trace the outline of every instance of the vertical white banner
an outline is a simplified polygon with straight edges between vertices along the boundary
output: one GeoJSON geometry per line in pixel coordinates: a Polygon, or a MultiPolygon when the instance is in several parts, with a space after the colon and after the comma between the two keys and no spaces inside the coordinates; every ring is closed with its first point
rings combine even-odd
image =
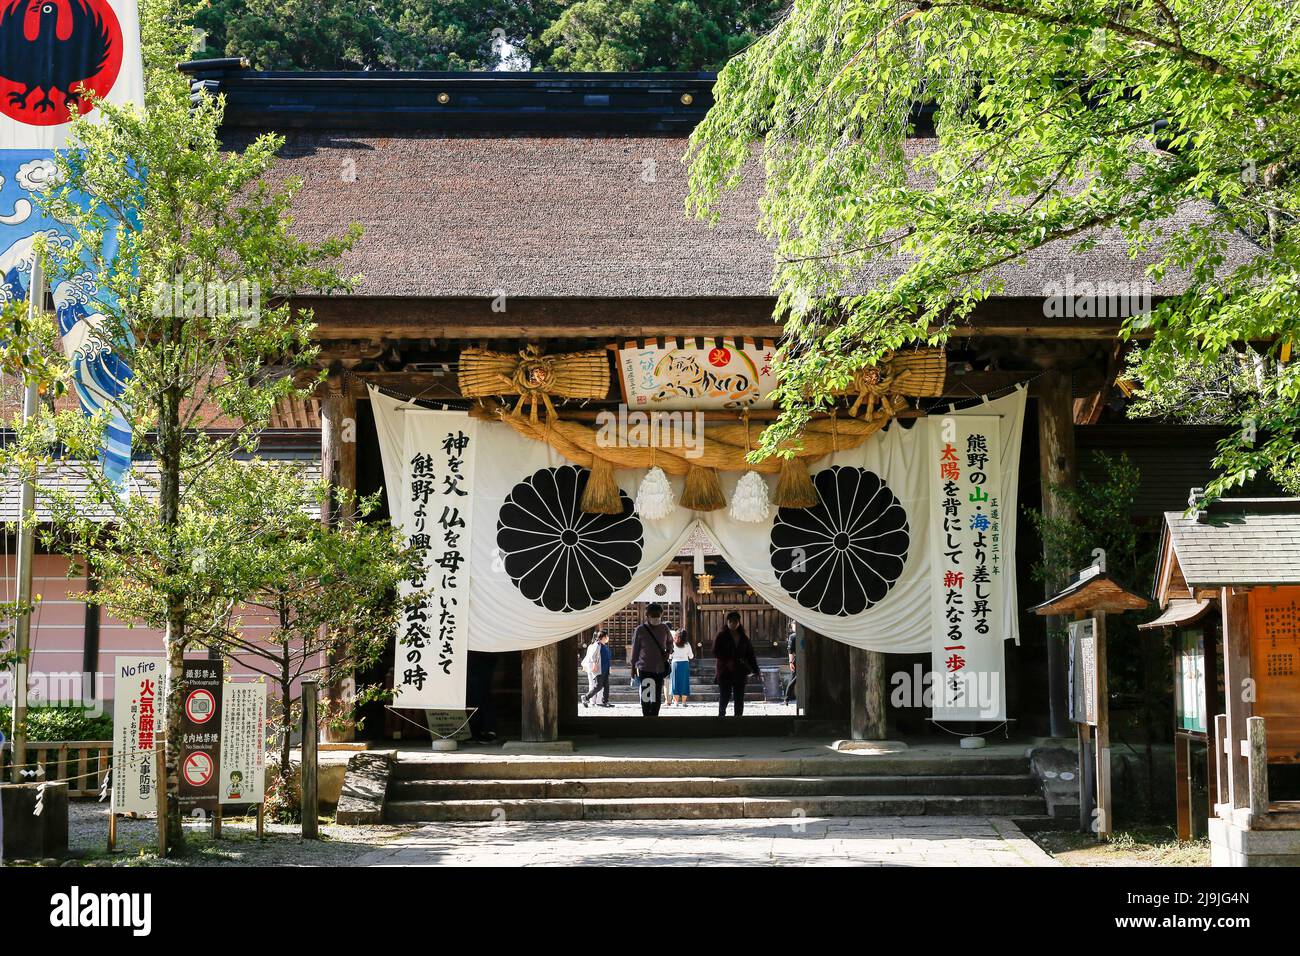
{"type": "Polygon", "coordinates": [[[157,787],[159,771],[153,754],[156,739],[163,725],[165,658],[116,657],[114,664],[114,735],[112,769],[113,809],[117,812],[155,813],[157,808],[157,787]]]}
{"type": "Polygon", "coordinates": [[[400,524],[409,544],[423,554],[424,577],[410,582],[403,593],[422,592],[425,598],[405,612],[399,625],[394,666],[395,706],[409,708],[460,710],[465,707],[466,673],[469,615],[469,586],[475,458],[479,423],[463,412],[412,410],[405,411],[403,471],[400,524]]]}
{"type": "Polygon", "coordinates": [[[222,714],[219,767],[220,778],[219,799],[220,804],[256,804],[263,802],[266,771],[266,713],[267,687],[262,681],[238,683],[228,681],[223,685],[222,714]]]}
{"type": "Polygon", "coordinates": [[[1014,521],[1015,515],[1006,513],[1002,493],[1000,420],[996,416],[957,414],[930,417],[931,442],[928,466],[931,474],[932,584],[933,719],[998,721],[1005,718],[1004,655],[1004,577],[1014,572],[1014,556],[1004,552],[1003,521],[1014,521]]]}

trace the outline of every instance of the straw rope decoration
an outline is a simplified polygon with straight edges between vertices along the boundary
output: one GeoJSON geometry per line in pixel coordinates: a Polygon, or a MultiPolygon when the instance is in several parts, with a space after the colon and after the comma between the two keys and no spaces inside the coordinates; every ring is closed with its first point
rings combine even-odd
{"type": "Polygon", "coordinates": [[[518,414],[502,403],[481,402],[470,414],[503,423],[528,438],[546,443],[566,458],[592,471],[581,502],[582,511],[613,514],[619,488],[613,474],[615,468],[646,469],[657,466],[668,474],[687,477],[680,504],[696,511],[716,510],[727,504],[718,479],[718,471],[754,471],[764,474],[780,474],[773,500],[778,507],[809,508],[820,500],[807,471],[807,462],[837,450],[857,447],[886,425],[906,403],[904,398],[886,396],[871,417],[833,423],[828,420],[810,421],[797,448],[787,445],[794,457],[749,462],[747,456],[751,441],[745,424],[712,424],[691,443],[676,433],[677,421],[663,423],[668,435],[657,444],[608,446],[600,442],[596,428],[548,415],[544,422],[518,414]]]}
{"type": "Polygon", "coordinates": [[[467,348],[462,351],[459,360],[459,384],[461,395],[468,398],[519,395],[512,414],[521,415],[526,406],[533,421],[538,420],[538,406],[545,407],[548,417],[557,414],[551,398],[584,399],[604,399],[609,394],[610,382],[608,359],[605,350],[591,350],[547,356],[534,344],[513,355],[480,348],[467,348]]]}
{"type": "Polygon", "coordinates": [[[947,367],[945,350],[940,348],[887,352],[877,364],[860,369],[855,375],[852,383],[846,388],[837,390],[836,394],[857,396],[849,411],[851,418],[863,411],[869,419],[887,396],[905,395],[919,397],[936,397],[943,394],[947,367]]]}

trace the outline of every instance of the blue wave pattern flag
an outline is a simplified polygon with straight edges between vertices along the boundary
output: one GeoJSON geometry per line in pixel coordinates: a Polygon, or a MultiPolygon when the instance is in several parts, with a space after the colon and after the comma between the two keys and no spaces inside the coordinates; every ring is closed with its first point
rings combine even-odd
{"type": "MultiPolygon", "coordinates": [[[[71,229],[65,224],[43,216],[32,197],[53,185],[56,151],[67,147],[73,113],[96,120],[96,108],[87,92],[116,105],[143,104],[144,93],[137,0],[0,0],[0,302],[26,299],[39,235],[48,243],[72,244],[71,229]]],[[[95,332],[106,321],[95,302],[103,302],[90,269],[74,278],[52,282],[52,293],[64,348],[73,369],[74,387],[83,411],[89,416],[107,408],[107,426],[101,459],[106,476],[122,486],[131,462],[131,429],[114,402],[122,396],[132,373],[95,332]]],[[[115,256],[117,239],[109,229],[104,252],[109,261],[115,256]]]]}
{"type": "MultiPolygon", "coordinates": [[[[106,477],[121,486],[131,464],[131,429],[120,408],[112,404],[122,396],[132,375],[125,363],[108,348],[96,331],[106,320],[95,306],[96,282],[89,270],[73,278],[52,282],[52,293],[63,346],[72,368],[74,388],[84,413],[91,416],[105,409],[107,417],[101,461],[106,477]]],[[[55,170],[52,150],[0,150],[0,302],[26,299],[34,262],[37,237],[44,236],[47,244],[71,245],[72,239],[68,226],[42,215],[31,195],[49,186],[55,170]]],[[[110,229],[105,236],[105,258],[111,261],[116,252],[116,237],[110,229]]]]}

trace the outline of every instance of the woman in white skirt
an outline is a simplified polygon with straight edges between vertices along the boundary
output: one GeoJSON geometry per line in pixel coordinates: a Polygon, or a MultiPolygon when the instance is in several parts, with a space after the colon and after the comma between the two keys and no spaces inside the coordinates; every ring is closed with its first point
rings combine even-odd
{"type": "Polygon", "coordinates": [[[671,679],[667,697],[667,703],[684,705],[690,693],[690,663],[695,656],[684,629],[679,631],[674,635],[671,659],[671,679]]]}

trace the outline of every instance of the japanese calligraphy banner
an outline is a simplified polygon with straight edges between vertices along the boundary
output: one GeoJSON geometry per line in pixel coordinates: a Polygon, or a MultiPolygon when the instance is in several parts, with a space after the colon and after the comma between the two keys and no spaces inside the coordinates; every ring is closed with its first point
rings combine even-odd
{"type": "Polygon", "coordinates": [[[468,563],[472,537],[475,467],[479,421],[462,412],[413,410],[402,414],[403,462],[400,509],[394,516],[410,544],[422,554],[425,575],[406,584],[404,594],[421,593],[424,598],[406,610],[399,625],[394,673],[396,707],[457,710],[465,707],[466,654],[468,643],[470,602],[468,563]]]}
{"type": "Polygon", "coordinates": [[[1014,521],[1014,511],[1008,511],[1003,491],[1000,423],[996,417],[980,415],[949,415],[930,417],[930,497],[932,547],[931,600],[933,619],[933,715],[936,720],[1000,720],[1005,718],[1005,689],[1003,685],[1003,623],[1007,616],[1004,582],[1013,575],[1012,554],[1006,550],[1004,521],[1014,521]]]}
{"type": "Polygon", "coordinates": [[[219,803],[224,804],[257,804],[263,802],[266,771],[266,715],[267,687],[262,681],[236,683],[228,681],[223,685],[222,712],[223,727],[220,742],[220,786],[219,803]]]}
{"type": "MultiPolygon", "coordinates": [[[[645,519],[635,511],[634,497],[645,470],[617,470],[616,477],[625,499],[621,514],[597,515],[582,512],[579,504],[588,474],[546,444],[524,438],[508,427],[482,421],[476,435],[478,468],[471,497],[475,534],[468,553],[470,604],[468,648],[477,651],[507,651],[545,646],[602,623],[651,587],[697,525],[707,530],[718,552],[757,594],[788,617],[821,634],[864,649],[894,653],[930,653],[946,635],[933,605],[943,558],[931,526],[941,519],[933,485],[940,431],[946,418],[957,419],[960,441],[985,433],[990,444],[984,482],[1006,522],[998,534],[997,592],[970,627],[987,625],[987,635],[971,631],[971,668],[1000,663],[1000,642],[1017,636],[1014,567],[1005,564],[1014,554],[1014,521],[1025,391],[907,424],[898,421],[858,447],[834,452],[808,465],[821,502],[812,509],[777,509],[763,522],[738,522],[724,509],[701,514],[679,507],[661,519],[645,519]]],[[[409,486],[408,421],[445,414],[422,409],[371,391],[388,489],[409,486]]],[[[730,501],[740,474],[720,474],[723,492],[730,501]]],[[[997,705],[980,719],[1000,719],[1001,689],[997,705]]],[[[407,506],[389,495],[395,515],[407,506]]],[[[671,478],[679,502],[683,479],[671,478]]]]}
{"type": "Polygon", "coordinates": [[[162,712],[165,705],[164,684],[166,661],[161,657],[115,657],[114,662],[113,754],[112,761],[112,807],[115,812],[155,813],[157,806],[157,783],[159,775],[154,753],[157,734],[162,727],[162,712]]]}

